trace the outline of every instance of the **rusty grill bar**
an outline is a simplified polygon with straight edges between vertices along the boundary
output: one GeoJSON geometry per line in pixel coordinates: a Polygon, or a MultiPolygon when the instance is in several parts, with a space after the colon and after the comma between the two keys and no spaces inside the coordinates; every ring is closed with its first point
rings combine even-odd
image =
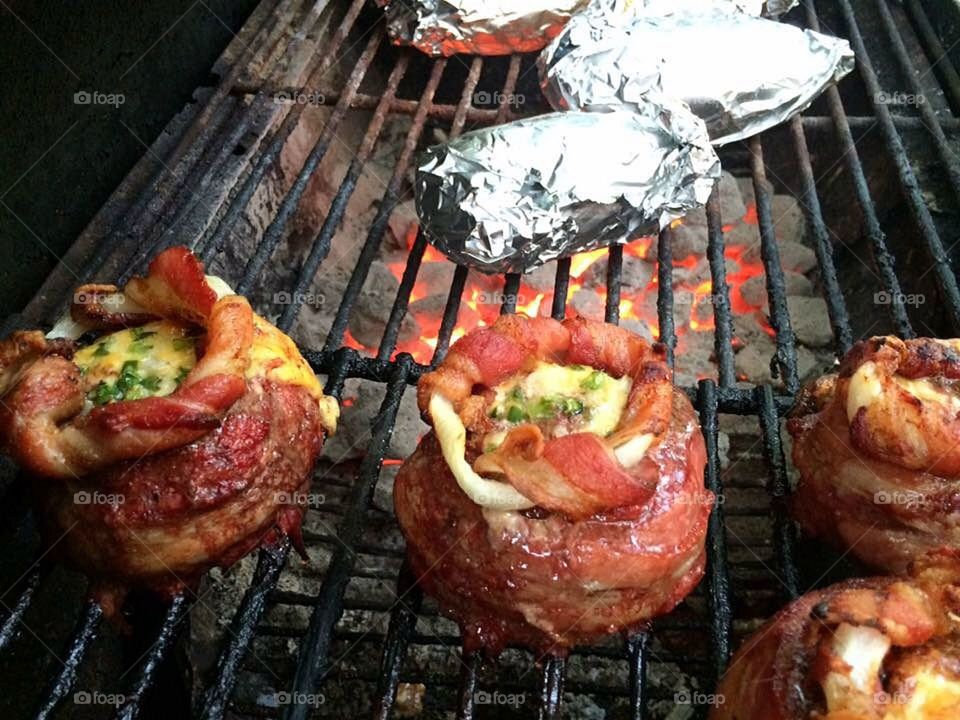
{"type": "MultiPolygon", "coordinates": [[[[362,545],[362,532],[404,392],[445,356],[455,327],[469,271],[457,266],[442,317],[435,353],[428,366],[403,353],[394,358],[399,332],[428,242],[421,230],[415,238],[376,356],[367,357],[343,345],[347,326],[428,122],[448,122],[451,138],[475,125],[502,122],[514,116],[508,101],[521,78],[521,57],[499,60],[471,57],[458,103],[433,102],[443,77],[455,59],[433,61],[418,100],[397,95],[412,64],[412,53],[400,52],[379,96],[360,91],[372,62],[386,44],[382,22],[362,31],[358,22],[366,0],[352,0],[307,74],[301,92],[317,88],[343,48],[359,44],[363,49],[341,89],[324,97],[332,113],[240,276],[229,279],[242,294],[251,290],[281,242],[309,180],[336,139],[337,128],[351,109],[372,109],[372,117],[323,223],[311,243],[278,325],[289,332],[301,309],[300,301],[327,255],[358,180],[391,114],[411,115],[410,127],[323,346],[302,348],[314,371],[327,377],[325,392],[340,399],[347,378],[362,378],[384,384],[383,401],[373,422],[371,441],[350,489],[330,562],[315,598],[290,691],[315,693],[336,664],[330,650],[362,545]],[[472,98],[488,63],[506,63],[500,102],[496,110],[472,107],[472,98]]],[[[262,87],[246,83],[242,70],[263,47],[268,58],[288,57],[299,43],[277,20],[296,0],[267,0],[252,42],[201,109],[126,216],[87,258],[82,279],[129,278],[153,253],[178,241],[178,221],[203,202],[202,189],[216,183],[219,169],[248,132],[265,126],[263,139],[243,157],[249,169],[215,220],[206,225],[194,248],[206,262],[216,257],[298,124],[305,106],[295,103],[277,123],[272,95],[282,86],[262,87]],[[185,177],[171,172],[196,144],[203,148],[185,177]]],[[[823,101],[830,115],[797,117],[787,127],[800,183],[799,195],[816,255],[838,357],[855,341],[846,299],[835,262],[836,251],[823,213],[807,139],[810,130],[831,129],[840,154],[836,159],[852,186],[882,288],[891,295],[890,321],[895,332],[906,337],[916,335],[902,292],[896,261],[884,231],[852,132],[877,125],[936,280],[940,300],[955,333],[960,333],[960,296],[944,242],[926,204],[900,131],[927,132],[953,191],[960,199],[960,164],[948,146],[960,123],[922,106],[920,119],[896,116],[878,98],[881,88],[850,0],[839,0],[840,14],[857,56],[857,72],[872,102],[873,116],[848,116],[839,90],[831,87],[823,101]]],[[[725,240],[717,190],[707,203],[707,254],[713,283],[717,377],[684,389],[696,406],[707,443],[706,487],[719,495],[724,493],[717,442],[720,414],[756,416],[768,475],[766,484],[773,515],[773,541],[784,601],[803,592],[794,551],[797,538],[785,508],[789,489],[780,422],[799,388],[797,354],[774,229],[764,150],[771,132],[746,144],[759,221],[759,238],[782,389],[767,385],[746,388],[737,382],[734,364],[734,328],[724,261],[725,240]]],[[[201,717],[222,718],[227,713],[239,673],[291,552],[289,541],[260,550],[253,578],[232,621],[216,667],[216,678],[203,695],[201,717]]],[[[676,657],[675,662],[706,667],[709,681],[719,678],[731,655],[734,612],[723,505],[713,507],[707,544],[708,567],[704,585],[710,615],[703,626],[711,642],[706,658],[676,657]]],[[[407,566],[402,563],[376,678],[374,717],[389,718],[424,600],[407,566]]],[[[135,718],[196,597],[187,590],[172,601],[152,645],[125,689],[126,700],[116,717],[135,718]]],[[[65,652],[66,666],[50,679],[37,704],[36,718],[51,717],[76,684],[77,673],[103,618],[98,604],[86,603],[65,652]]],[[[647,667],[667,654],[651,655],[651,642],[670,617],[626,640],[620,656],[627,661],[630,717],[643,718],[652,697],[647,681],[647,667]]],[[[658,244],[658,329],[672,365],[677,342],[673,313],[671,229],[661,232],[658,244]]],[[[960,79],[946,58],[919,0],[907,1],[907,14],[934,63],[954,110],[960,107],[960,79]]],[[[889,0],[863,0],[861,12],[877,9],[891,49],[911,92],[923,91],[889,0]]],[[[539,686],[540,718],[562,715],[564,690],[591,692],[592,688],[565,686],[565,660],[544,657],[539,686]]],[[[0,624],[0,648],[7,649],[46,572],[34,569],[22,578],[0,624]]],[[[457,717],[473,717],[476,691],[483,687],[479,657],[463,656],[457,717]]],[[[605,320],[618,323],[623,248],[612,246],[608,257],[605,320]]],[[[565,317],[571,261],[558,262],[550,315],[565,317]]],[[[813,29],[821,28],[815,1],[808,0],[789,17],[813,29]]],[[[503,312],[514,312],[520,276],[505,276],[503,312]]],[[[331,2],[320,2],[303,14],[307,29],[315,30],[331,2]]],[[[290,720],[308,717],[308,706],[293,704],[282,717],[290,720]]]]}

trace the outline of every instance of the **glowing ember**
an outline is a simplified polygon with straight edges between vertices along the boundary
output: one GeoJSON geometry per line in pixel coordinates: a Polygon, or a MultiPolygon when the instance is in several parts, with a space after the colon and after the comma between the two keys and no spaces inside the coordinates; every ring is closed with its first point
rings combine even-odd
{"type": "MultiPolygon", "coordinates": [[[[711,279],[703,279],[707,262],[702,255],[674,259],[674,295],[676,309],[689,314],[685,323],[677,319],[678,353],[682,353],[686,334],[691,333],[711,333],[715,330],[713,286],[711,279]]],[[[656,262],[651,260],[656,250],[656,238],[642,237],[624,247],[624,262],[642,260],[653,264],[652,276],[646,287],[622,286],[619,309],[621,321],[649,326],[654,339],[659,337],[657,313],[658,276],[656,262]]],[[[493,323],[504,300],[502,277],[472,273],[468,276],[451,341],[455,341],[471,330],[493,323]]],[[[588,279],[587,271],[600,259],[607,256],[608,250],[604,248],[572,256],[568,289],[568,315],[577,314],[569,301],[576,296],[578,307],[605,307],[607,293],[601,279],[588,279]],[[595,293],[597,303],[583,301],[595,293]]],[[[747,302],[739,290],[744,282],[765,272],[762,263],[743,261],[746,246],[732,246],[724,249],[728,270],[726,278],[730,289],[730,304],[735,315],[754,315],[763,330],[772,334],[760,308],[747,302]]],[[[429,364],[437,347],[444,303],[439,301],[410,309],[419,337],[399,339],[396,352],[409,352],[419,362],[429,364]]],[[[553,289],[531,287],[531,279],[523,277],[515,301],[516,311],[532,316],[549,316],[553,301],[553,289]]],[[[423,279],[423,268],[433,263],[449,263],[446,257],[429,245],[422,258],[421,278],[415,283],[410,305],[436,294],[445,297],[450,288],[430,288],[423,279]]],[[[406,260],[402,258],[388,264],[388,268],[398,281],[402,279],[406,260]]],[[[348,331],[343,344],[373,354],[377,348],[365,348],[348,331]]],[[[742,219],[743,223],[757,225],[756,206],[750,205],[742,219]]],[[[415,223],[405,236],[407,246],[412,247],[418,234],[415,223]]],[[[729,232],[735,225],[724,225],[724,232],[729,232]]],[[[671,225],[680,225],[684,221],[678,220],[671,225]]]]}

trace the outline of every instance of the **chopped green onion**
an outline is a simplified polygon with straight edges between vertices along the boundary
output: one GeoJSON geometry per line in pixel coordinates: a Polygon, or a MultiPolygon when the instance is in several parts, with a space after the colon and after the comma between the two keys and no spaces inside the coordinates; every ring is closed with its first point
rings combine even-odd
{"type": "Polygon", "coordinates": [[[597,390],[603,385],[604,381],[603,373],[595,370],[580,383],[581,387],[586,390],[597,390]]]}
{"type": "Polygon", "coordinates": [[[108,341],[103,342],[99,343],[93,353],[93,357],[104,357],[109,354],[108,341]]]}
{"type": "Polygon", "coordinates": [[[148,344],[143,340],[135,340],[129,344],[129,352],[136,355],[144,355],[154,348],[152,344],[148,344]]]}
{"type": "Polygon", "coordinates": [[[173,348],[177,351],[183,351],[194,348],[194,338],[188,337],[182,338],[175,338],[173,341],[173,348]]]}
{"type": "Polygon", "coordinates": [[[512,404],[507,411],[507,420],[512,423],[518,423],[529,418],[521,407],[512,404]]]}
{"type": "Polygon", "coordinates": [[[156,331],[150,331],[146,330],[142,327],[137,327],[132,329],[132,335],[135,341],[138,341],[157,334],[156,331]]]}

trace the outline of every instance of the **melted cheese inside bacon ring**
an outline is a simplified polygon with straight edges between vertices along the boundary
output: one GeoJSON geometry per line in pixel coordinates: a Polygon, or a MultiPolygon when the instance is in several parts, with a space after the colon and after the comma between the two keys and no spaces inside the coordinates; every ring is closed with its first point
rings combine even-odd
{"type": "Polygon", "coordinates": [[[954,583],[957,577],[923,573],[915,580],[880,578],[857,579],[811,592],[786,607],[746,641],[731,663],[717,693],[725,700],[711,711],[710,720],[950,720],[960,716],[960,627],[956,613],[960,590],[954,583]]]}
{"type": "Polygon", "coordinates": [[[670,423],[673,390],[669,372],[657,350],[622,329],[578,319],[559,322],[550,320],[506,317],[490,327],[473,332],[454,345],[445,363],[422,379],[418,393],[421,410],[431,419],[445,461],[461,489],[475,503],[487,509],[519,510],[538,506],[577,518],[644,501],[652,487],[653,463],[643,463],[670,423]]]}
{"type": "Polygon", "coordinates": [[[898,574],[906,573],[914,563],[959,566],[960,534],[956,498],[960,496],[960,342],[923,338],[903,340],[893,337],[877,337],[857,343],[840,362],[838,373],[822,377],[804,390],[787,426],[794,439],[793,460],[801,475],[792,499],[793,514],[806,532],[848,549],[868,565],[898,574]]]}

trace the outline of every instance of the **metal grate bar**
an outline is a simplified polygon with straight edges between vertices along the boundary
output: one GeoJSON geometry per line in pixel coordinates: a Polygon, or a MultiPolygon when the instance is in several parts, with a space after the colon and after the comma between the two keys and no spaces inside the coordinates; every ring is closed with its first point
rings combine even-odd
{"type": "Polygon", "coordinates": [[[538,716],[540,720],[556,720],[562,716],[561,710],[563,698],[564,672],[566,664],[564,658],[550,656],[545,662],[543,671],[540,695],[541,701],[538,716]]]}
{"type": "Polygon", "coordinates": [[[97,243],[95,251],[85,263],[80,275],[89,281],[94,279],[107,265],[108,260],[116,255],[119,259],[109,266],[115,270],[105,272],[108,277],[116,277],[121,259],[133,254],[137,249],[137,244],[146,232],[152,219],[147,210],[157,197],[165,199],[180,188],[181,180],[170,171],[187,153],[201,137],[216,137],[218,129],[212,121],[223,102],[232,91],[243,72],[256,55],[256,48],[275,47],[283,35],[284,25],[276,21],[276,16],[292,4],[291,0],[283,0],[267,17],[252,41],[244,49],[239,60],[235,62],[201,110],[196,115],[173,149],[165,159],[158,161],[158,166],[152,179],[128,211],[118,218],[116,226],[111,227],[106,237],[97,243]],[[118,252],[121,247],[130,252],[118,252]]]}
{"type": "Polygon", "coordinates": [[[474,712],[477,687],[478,682],[477,677],[481,663],[481,656],[477,653],[472,652],[463,654],[461,661],[460,691],[458,697],[457,720],[472,720],[474,712]]]}
{"type": "MultiPolygon", "coordinates": [[[[297,126],[307,106],[297,102],[289,111],[272,137],[266,148],[257,158],[252,169],[224,215],[210,236],[198,243],[197,248],[201,258],[206,260],[214,253],[218,251],[249,203],[265,174],[276,162],[287,140],[297,126]]],[[[319,64],[309,75],[304,87],[314,86],[330,67],[354,23],[365,1],[355,0],[332,37],[329,45],[319,64]]],[[[348,86],[344,93],[349,96],[350,90],[348,86]]]]}
{"type": "Polygon", "coordinates": [[[797,115],[791,120],[790,127],[796,151],[802,185],[800,203],[807,219],[809,229],[814,239],[814,245],[835,342],[835,351],[838,357],[846,353],[853,343],[853,337],[846,305],[833,260],[833,249],[822,214],[813,171],[802,124],[797,115]]]}
{"type": "MultiPolygon", "coordinates": [[[[950,146],[932,105],[921,101],[916,106],[919,110],[925,127],[932,137],[939,158],[950,179],[954,195],[960,200],[960,164],[954,151],[950,146]]],[[[876,0],[876,4],[887,37],[890,41],[890,45],[901,69],[903,77],[913,94],[918,97],[923,97],[923,89],[918,80],[920,74],[909,54],[893,18],[886,0],[876,0]]]]}
{"type": "Polygon", "coordinates": [[[730,634],[732,622],[732,611],[730,601],[730,582],[727,560],[724,514],[722,500],[724,493],[723,485],[720,475],[720,465],[718,449],[718,423],[716,387],[712,380],[700,380],[697,404],[707,451],[707,463],[705,477],[705,485],[717,498],[710,515],[706,545],[708,572],[708,596],[711,612],[711,649],[712,665],[717,681],[721,677],[730,657],[730,634]]]}
{"type": "Polygon", "coordinates": [[[621,294],[621,274],[623,258],[623,246],[619,244],[610,245],[608,253],[608,263],[606,277],[606,287],[607,293],[605,305],[605,321],[614,324],[619,324],[619,309],[621,294]]]}
{"type": "MultiPolygon", "coordinates": [[[[347,512],[338,528],[338,538],[341,544],[335,549],[320,589],[307,631],[302,640],[292,690],[293,695],[313,693],[330,668],[329,652],[334,626],[342,613],[344,593],[356,560],[356,546],[362,530],[362,523],[381,469],[382,460],[387,450],[401,400],[407,385],[407,377],[412,363],[409,355],[401,354],[393,366],[383,402],[373,424],[371,442],[358,471],[347,512]]],[[[288,720],[305,720],[311,710],[306,704],[290,704],[283,716],[288,720]]]]}
{"type": "Polygon", "coordinates": [[[726,279],[725,246],[719,196],[719,186],[715,184],[706,204],[707,234],[708,234],[707,255],[712,279],[711,288],[712,304],[714,319],[714,350],[718,366],[719,385],[723,387],[733,387],[736,381],[733,341],[733,322],[730,301],[730,290],[726,279]]]}
{"type": "Polygon", "coordinates": [[[759,135],[750,139],[751,164],[759,225],[762,258],[765,269],[766,285],[770,314],[770,322],[776,333],[776,357],[785,387],[790,394],[796,393],[799,388],[796,351],[796,340],[792,329],[787,306],[785,284],[775,232],[775,222],[772,216],[770,189],[767,182],[762,145],[759,135]]]}
{"type": "Polygon", "coordinates": [[[507,273],[504,279],[503,300],[500,311],[501,314],[511,314],[515,312],[516,308],[520,285],[521,277],[519,273],[507,273]]]}
{"type": "Polygon", "coordinates": [[[674,300],[672,284],[673,261],[672,254],[672,230],[667,226],[659,233],[657,262],[658,296],[657,302],[658,320],[658,340],[665,346],[667,363],[671,369],[674,365],[674,355],[677,342],[673,312],[673,304],[674,300]]]}
{"type": "Polygon", "coordinates": [[[77,679],[78,669],[95,637],[104,613],[96,600],[88,600],[75,628],[66,655],[62,660],[63,667],[41,696],[39,707],[35,716],[37,720],[45,720],[51,717],[56,709],[71,691],[77,679]]]}
{"type": "Polygon", "coordinates": [[[954,67],[935,30],[932,25],[922,4],[919,0],[906,0],[906,7],[928,55],[931,60],[931,66],[938,75],[952,109],[954,113],[960,113],[960,75],[954,67]]]}
{"type": "Polygon", "coordinates": [[[20,593],[12,608],[4,605],[9,614],[0,624],[0,650],[4,649],[12,640],[18,636],[18,628],[26,611],[29,607],[40,584],[43,572],[38,568],[28,574],[21,587],[20,593]]]}
{"type": "MultiPolygon", "coordinates": [[[[851,131],[850,120],[846,113],[838,90],[834,85],[827,89],[826,97],[840,145],[841,154],[848,168],[866,225],[866,233],[871,245],[874,261],[881,280],[891,299],[890,312],[897,334],[906,338],[916,337],[907,315],[904,298],[895,269],[895,258],[887,246],[885,234],[881,227],[851,131]]],[[[820,25],[813,0],[805,0],[806,22],[813,31],[820,31],[820,25]]],[[[875,127],[875,118],[869,127],[875,127]]]]}
{"type": "Polygon", "coordinates": [[[789,514],[788,505],[790,490],[780,432],[780,421],[773,400],[773,393],[769,384],[756,389],[761,408],[760,423],[764,444],[764,454],[769,470],[768,490],[771,496],[774,530],[774,545],[789,599],[799,596],[800,592],[799,574],[795,562],[795,550],[796,540],[795,527],[789,514]]]}
{"type": "Polygon", "coordinates": [[[308,257],[304,262],[295,285],[289,304],[285,307],[278,326],[285,330],[292,326],[302,306],[304,295],[314,280],[322,260],[329,252],[333,237],[339,227],[360,175],[372,151],[378,140],[386,119],[386,109],[389,99],[394,96],[409,63],[409,55],[404,55],[393,67],[383,96],[384,101],[376,110],[356,154],[339,186],[336,196],[332,202],[320,231],[314,239],[308,257]]]}
{"type": "Polygon", "coordinates": [[[459,312],[461,301],[469,271],[465,265],[458,265],[454,274],[438,333],[437,346],[431,361],[431,368],[436,367],[445,357],[449,347],[459,312]]]}
{"type": "MultiPolygon", "coordinates": [[[[218,657],[216,679],[207,691],[204,701],[203,718],[218,720],[222,718],[237,678],[237,672],[254,638],[257,626],[266,608],[267,600],[278,582],[291,548],[290,539],[284,536],[275,544],[261,548],[254,576],[231,622],[229,637],[218,657]]],[[[342,348],[336,355],[324,389],[326,395],[340,399],[353,351],[342,348]]]]}
{"type": "Polygon", "coordinates": [[[903,190],[924,240],[935,271],[935,277],[953,330],[960,334],[960,293],[955,276],[918,182],[910,164],[910,160],[897,130],[891,119],[891,114],[885,104],[878,101],[881,90],[849,0],[838,0],[849,31],[849,38],[857,56],[857,67],[866,87],[886,141],[886,146],[897,169],[903,190]]]}
{"type": "Polygon", "coordinates": [[[408,646],[413,636],[422,604],[423,596],[409,565],[405,560],[398,575],[396,596],[397,600],[393,606],[383,652],[377,686],[377,704],[374,714],[375,719],[386,720],[390,717],[391,709],[396,697],[401,670],[408,646]]]}
{"type": "MultiPolygon", "coordinates": [[[[529,116],[509,110],[501,117],[500,111],[486,108],[469,107],[466,112],[466,120],[480,126],[518,119],[529,116]]],[[[420,106],[417,101],[397,98],[392,101],[389,113],[414,115],[420,106]]],[[[436,119],[449,121],[456,113],[456,105],[444,103],[437,103],[430,109],[430,116],[436,119]]],[[[351,103],[351,108],[371,110],[378,104],[379,97],[360,92],[355,95],[351,103]]],[[[832,121],[828,116],[804,115],[801,120],[805,128],[818,130],[830,127],[832,121]]],[[[898,128],[909,130],[923,129],[922,119],[917,117],[893,115],[893,121],[898,128]]],[[[850,116],[850,126],[859,129],[868,129],[876,124],[876,119],[871,116],[850,116]]],[[[258,86],[240,84],[234,87],[234,95],[249,95],[263,92],[265,88],[258,86]]],[[[945,131],[952,133],[960,132],[960,118],[941,118],[941,125],[945,131]]],[[[335,105],[339,100],[339,92],[323,92],[323,105],[335,105]]],[[[275,92],[288,92],[293,89],[274,88],[275,92]]]]}
{"type": "Polygon", "coordinates": [[[641,632],[634,635],[627,640],[627,653],[629,664],[630,716],[631,720],[643,720],[646,714],[645,700],[646,682],[646,650],[651,636],[646,632],[641,632]]]}
{"type": "Polygon", "coordinates": [[[558,260],[551,311],[551,317],[557,320],[565,319],[567,298],[569,288],[571,260],[569,257],[558,260]]]}
{"type": "Polygon", "coordinates": [[[414,287],[427,243],[422,225],[418,230],[414,244],[410,251],[401,281],[382,337],[377,356],[378,361],[385,362],[389,359],[396,345],[401,323],[408,309],[409,299],[414,287]]]}
{"type": "Polygon", "coordinates": [[[206,690],[201,718],[218,719],[223,716],[236,680],[237,671],[254,637],[259,620],[262,616],[269,596],[278,581],[291,549],[290,540],[284,537],[278,544],[261,548],[252,581],[231,621],[228,639],[218,658],[215,682],[206,690]]]}
{"type": "Polygon", "coordinates": [[[124,694],[125,700],[116,715],[117,720],[134,720],[139,714],[144,696],[153,684],[155,675],[182,628],[182,622],[188,615],[191,603],[186,594],[181,592],[172,599],[164,618],[157,638],[153,643],[136,679],[129,691],[124,694]]]}
{"type": "Polygon", "coordinates": [[[332,352],[341,345],[349,321],[350,313],[363,287],[369,268],[377,253],[388,225],[389,218],[399,200],[398,194],[426,120],[433,97],[441,79],[446,64],[446,60],[435,62],[419,103],[420,110],[413,120],[406,137],[404,146],[388,185],[347,286],[323,348],[323,352],[332,352]]]}
{"type": "MultiPolygon", "coordinates": [[[[260,275],[273,253],[282,240],[287,225],[295,212],[300,200],[316,170],[336,136],[337,129],[349,110],[349,102],[343,102],[337,105],[326,124],[323,131],[305,161],[292,186],[287,192],[277,214],[266,229],[257,245],[255,253],[248,261],[237,287],[237,292],[242,295],[247,294],[260,275]]],[[[356,89],[363,80],[384,36],[383,30],[377,30],[371,37],[346,84],[345,101],[349,96],[351,91],[356,89]]]]}

